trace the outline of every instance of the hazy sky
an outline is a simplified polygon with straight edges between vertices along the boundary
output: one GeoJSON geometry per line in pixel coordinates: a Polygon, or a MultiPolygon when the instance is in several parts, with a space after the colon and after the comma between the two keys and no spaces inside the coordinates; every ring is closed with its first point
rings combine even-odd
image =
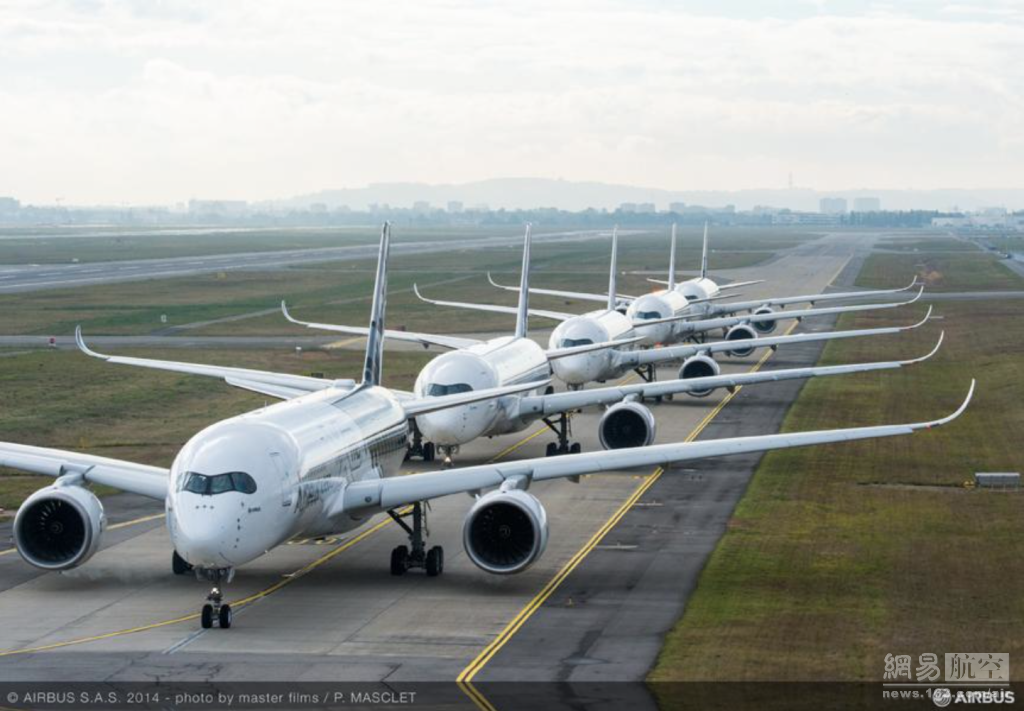
{"type": "Polygon", "coordinates": [[[626,183],[670,189],[780,187],[792,171],[796,184],[821,188],[1024,187],[1024,2],[697,1],[393,0],[387,2],[212,0],[205,2],[0,0],[0,193],[37,203],[168,202],[197,197],[263,199],[382,181],[460,182],[492,177],[531,176],[626,183]]]}

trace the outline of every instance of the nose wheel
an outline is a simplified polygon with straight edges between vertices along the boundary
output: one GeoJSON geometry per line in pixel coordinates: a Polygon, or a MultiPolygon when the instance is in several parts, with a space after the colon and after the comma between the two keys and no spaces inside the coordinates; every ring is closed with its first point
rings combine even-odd
{"type": "Polygon", "coordinates": [[[222,584],[230,581],[233,576],[233,569],[220,569],[214,570],[202,569],[198,571],[199,576],[211,580],[213,585],[201,610],[200,619],[202,629],[210,629],[216,625],[223,629],[228,629],[232,626],[233,615],[231,606],[223,601],[222,584]]]}
{"type": "Polygon", "coordinates": [[[459,451],[459,447],[456,445],[443,445],[438,447],[443,457],[443,468],[448,469],[454,467],[453,459],[454,455],[459,451]]]}
{"type": "Polygon", "coordinates": [[[392,550],[390,570],[392,575],[398,576],[403,575],[412,568],[423,568],[428,577],[435,577],[443,573],[444,565],[444,552],[442,546],[434,546],[427,550],[425,542],[425,534],[430,534],[426,527],[426,511],[423,502],[418,502],[412,506],[412,510],[401,513],[389,509],[388,513],[408,534],[410,546],[401,545],[392,550]],[[404,519],[411,516],[413,521],[412,527],[404,519]]]}

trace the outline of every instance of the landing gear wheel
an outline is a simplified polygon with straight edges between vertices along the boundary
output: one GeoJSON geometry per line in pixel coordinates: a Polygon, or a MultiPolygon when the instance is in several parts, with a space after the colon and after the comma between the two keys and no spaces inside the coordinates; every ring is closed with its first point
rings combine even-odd
{"type": "Polygon", "coordinates": [[[391,574],[394,576],[401,576],[408,570],[409,550],[407,546],[402,545],[393,549],[391,555],[391,574]]]}
{"type": "Polygon", "coordinates": [[[201,625],[203,629],[210,629],[213,625],[214,613],[212,604],[207,603],[202,607],[201,616],[201,625]]]}
{"type": "Polygon", "coordinates": [[[221,606],[218,616],[220,629],[230,629],[232,622],[232,611],[230,605],[226,604],[221,606]]]}
{"type": "Polygon", "coordinates": [[[558,445],[553,442],[547,444],[546,451],[546,456],[549,457],[556,456],[558,453],[558,445]]]}
{"type": "Polygon", "coordinates": [[[573,443],[569,449],[569,454],[579,454],[581,451],[581,445],[578,443],[573,443]]]}
{"type": "Polygon", "coordinates": [[[443,549],[439,546],[434,546],[427,552],[425,564],[426,572],[429,577],[435,577],[439,575],[443,572],[443,565],[444,561],[443,554],[443,549]]]}
{"type": "Polygon", "coordinates": [[[423,447],[423,462],[430,462],[434,461],[435,457],[435,445],[431,442],[427,442],[423,447]]]}
{"type": "Polygon", "coordinates": [[[175,575],[183,575],[193,570],[193,566],[186,561],[175,551],[172,553],[172,570],[175,575]]]}

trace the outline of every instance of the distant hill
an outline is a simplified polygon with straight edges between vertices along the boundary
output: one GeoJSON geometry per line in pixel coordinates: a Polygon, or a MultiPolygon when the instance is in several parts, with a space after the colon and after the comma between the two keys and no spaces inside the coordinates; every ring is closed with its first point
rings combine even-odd
{"type": "Polygon", "coordinates": [[[411,207],[416,201],[427,201],[433,207],[444,208],[449,201],[460,201],[468,209],[476,205],[486,205],[492,209],[524,209],[550,207],[575,211],[589,208],[613,210],[623,203],[655,203],[658,210],[667,210],[670,201],[716,208],[731,204],[739,210],[747,210],[759,205],[815,212],[822,197],[879,197],[883,209],[896,210],[923,209],[947,210],[953,208],[971,210],[998,205],[1012,210],[1024,208],[1024,189],[998,189],[873,190],[863,189],[820,191],[808,188],[754,189],[731,191],[678,191],[594,182],[582,182],[536,178],[499,178],[461,184],[377,183],[358,188],[330,189],[273,202],[277,206],[307,207],[314,203],[323,203],[332,209],[342,205],[361,210],[372,204],[388,204],[393,207],[411,207]]]}

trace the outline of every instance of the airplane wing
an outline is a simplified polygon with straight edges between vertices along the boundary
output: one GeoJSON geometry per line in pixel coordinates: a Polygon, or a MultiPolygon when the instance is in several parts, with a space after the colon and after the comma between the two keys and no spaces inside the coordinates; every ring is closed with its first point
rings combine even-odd
{"type": "MultiPolygon", "coordinates": [[[[718,328],[727,328],[736,324],[757,322],[761,323],[789,319],[801,319],[806,317],[837,314],[898,307],[908,305],[918,300],[923,293],[923,285],[918,294],[913,298],[907,301],[876,304],[869,304],[777,312],[769,314],[750,314],[689,321],[680,324],[680,330],[685,333],[701,332],[718,328]]],[[[637,323],[637,328],[643,325],[637,323]]]]}
{"type": "Polygon", "coordinates": [[[897,289],[844,292],[835,292],[772,298],[739,302],[732,302],[714,307],[714,313],[731,313],[738,311],[758,308],[764,306],[784,306],[789,304],[809,302],[813,305],[817,302],[888,295],[907,291],[917,285],[916,277],[908,286],[897,289]]]}
{"type": "Polygon", "coordinates": [[[917,358],[898,361],[886,361],[858,364],[784,369],[641,383],[587,390],[569,391],[546,395],[525,397],[521,399],[519,417],[527,417],[533,415],[539,417],[595,405],[618,402],[630,397],[656,397],[693,391],[706,391],[724,387],[731,389],[758,383],[831,376],[899,368],[925,361],[938,351],[944,339],[941,333],[937,343],[927,355],[917,358]]]}
{"type": "Polygon", "coordinates": [[[0,466],[52,477],[59,477],[67,475],[79,475],[86,481],[107,486],[159,500],[165,500],[168,488],[169,470],[130,462],[63,450],[0,442],[0,466]]]}
{"type": "Polygon", "coordinates": [[[516,385],[484,389],[457,394],[422,398],[398,398],[408,417],[412,417],[436,411],[519,393],[531,390],[544,388],[550,384],[550,379],[535,381],[516,385]]]}
{"type": "Polygon", "coordinates": [[[769,347],[774,349],[780,346],[802,343],[894,334],[918,328],[926,323],[931,317],[933,307],[929,306],[925,316],[919,322],[906,326],[796,334],[735,340],[685,344],[658,348],[631,351],[621,350],[615,352],[616,364],[619,368],[632,367],[679,360],[701,353],[729,352],[738,349],[769,347]]]}
{"type": "Polygon", "coordinates": [[[350,390],[356,386],[353,380],[328,380],[310,377],[239,368],[217,366],[120,356],[111,356],[95,352],[86,345],[82,336],[80,327],[76,327],[75,336],[76,342],[80,350],[87,355],[113,363],[219,378],[230,385],[285,400],[291,399],[314,392],[330,388],[350,390]]]}
{"type": "Polygon", "coordinates": [[[735,282],[718,286],[719,290],[722,291],[760,284],[765,282],[766,280],[760,279],[762,280],[754,280],[739,282],[735,282]]]}
{"type": "MultiPolygon", "coordinates": [[[[418,286],[414,284],[414,292],[419,299],[427,303],[466,309],[518,315],[518,307],[482,304],[444,301],[429,299],[422,296],[418,290],[418,286]]],[[[564,321],[574,317],[575,314],[528,308],[529,315],[541,317],[559,321],[564,321]]]]}
{"type": "Polygon", "coordinates": [[[351,483],[343,493],[344,510],[375,509],[387,510],[408,504],[459,493],[475,492],[504,485],[524,488],[532,482],[590,474],[669,465],[684,461],[821,444],[905,435],[947,424],[962,415],[972,397],[976,384],[972,381],[968,394],[958,409],[948,416],[932,421],[720,439],[668,444],[496,463],[444,471],[428,472],[351,483]]]}
{"type": "MultiPolygon", "coordinates": [[[[479,340],[449,336],[385,329],[383,336],[387,339],[419,343],[426,348],[432,345],[455,350],[465,348],[482,343],[479,340]]],[[[286,303],[282,300],[281,305],[282,313],[288,321],[312,329],[336,332],[359,336],[367,336],[369,332],[368,327],[360,327],[328,324],[302,321],[293,317],[287,308],[286,303]]]]}
{"type": "MultiPolygon", "coordinates": [[[[536,294],[554,296],[605,303],[608,301],[608,294],[601,294],[547,289],[531,287],[528,291],[532,294],[536,294]]],[[[492,286],[508,291],[519,293],[519,287],[499,284],[494,281],[489,271],[488,274],[488,279],[492,286]]],[[[626,304],[630,303],[638,297],[617,293],[616,300],[622,303],[626,304]]]]}

